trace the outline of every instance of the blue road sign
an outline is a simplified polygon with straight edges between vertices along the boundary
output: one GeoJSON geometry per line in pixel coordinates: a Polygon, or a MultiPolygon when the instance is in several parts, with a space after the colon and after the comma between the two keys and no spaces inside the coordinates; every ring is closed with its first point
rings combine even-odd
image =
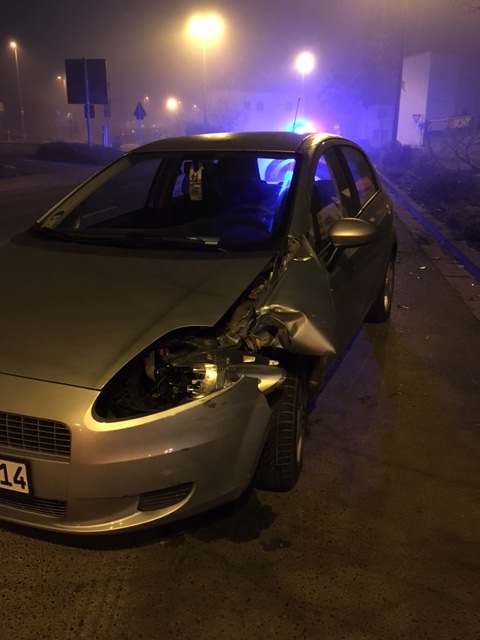
{"type": "Polygon", "coordinates": [[[141,102],[139,101],[133,113],[134,117],[138,120],[143,120],[143,119],[147,114],[141,102]]]}

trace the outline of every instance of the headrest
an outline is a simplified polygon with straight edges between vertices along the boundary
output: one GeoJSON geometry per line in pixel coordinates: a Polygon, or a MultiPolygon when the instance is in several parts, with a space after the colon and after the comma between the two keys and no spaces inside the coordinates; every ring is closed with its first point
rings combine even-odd
{"type": "Polygon", "coordinates": [[[259,174],[257,162],[255,157],[239,156],[226,156],[219,159],[218,166],[218,170],[219,180],[222,182],[244,182],[259,180],[259,174]]]}

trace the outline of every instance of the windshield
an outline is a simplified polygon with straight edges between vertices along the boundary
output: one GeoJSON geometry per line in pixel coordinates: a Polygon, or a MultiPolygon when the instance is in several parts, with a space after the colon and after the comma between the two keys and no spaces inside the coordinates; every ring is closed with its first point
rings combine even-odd
{"type": "Polygon", "coordinates": [[[206,154],[171,153],[167,154],[134,154],[123,157],[73,193],[46,214],[37,225],[44,236],[59,240],[124,246],[130,243],[135,246],[158,247],[174,244],[190,248],[202,245],[208,248],[243,250],[272,247],[286,226],[288,197],[295,168],[295,158],[282,154],[223,152],[216,154],[210,152],[206,154]]]}

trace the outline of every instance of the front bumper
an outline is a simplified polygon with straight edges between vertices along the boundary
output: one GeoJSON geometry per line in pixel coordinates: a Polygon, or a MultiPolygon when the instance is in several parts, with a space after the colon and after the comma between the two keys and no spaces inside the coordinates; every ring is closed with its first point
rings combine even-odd
{"type": "Polygon", "coordinates": [[[254,473],[266,436],[271,410],[255,379],[243,378],[231,387],[208,397],[165,412],[132,420],[110,423],[97,422],[92,416],[92,407],[98,394],[96,391],[9,376],[0,374],[0,458],[28,465],[31,491],[29,496],[6,490],[0,492],[0,519],[23,525],[69,533],[104,533],[145,527],[161,521],[165,523],[192,515],[237,498],[246,488],[254,473]],[[39,419],[64,425],[72,436],[69,454],[44,447],[34,450],[25,447],[20,438],[7,438],[9,416],[39,419]]]}

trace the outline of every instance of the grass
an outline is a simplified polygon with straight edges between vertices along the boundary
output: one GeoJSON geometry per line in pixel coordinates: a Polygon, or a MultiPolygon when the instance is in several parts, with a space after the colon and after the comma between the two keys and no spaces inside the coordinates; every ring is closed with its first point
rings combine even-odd
{"type": "Polygon", "coordinates": [[[37,158],[46,161],[77,164],[96,165],[104,165],[114,160],[122,155],[122,151],[113,148],[109,148],[98,145],[89,146],[82,143],[60,142],[52,142],[39,145],[37,152],[37,158]]]}

